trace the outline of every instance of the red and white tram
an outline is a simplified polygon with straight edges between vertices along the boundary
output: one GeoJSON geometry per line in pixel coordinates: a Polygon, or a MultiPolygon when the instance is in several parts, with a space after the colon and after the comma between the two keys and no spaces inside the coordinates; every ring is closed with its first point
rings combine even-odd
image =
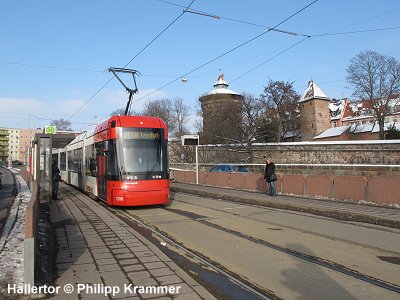
{"type": "Polygon", "coordinates": [[[113,116],[98,126],[91,132],[85,132],[78,136],[69,144],[65,148],[53,150],[53,154],[58,156],[59,166],[61,173],[62,180],[80,189],[106,201],[108,205],[117,206],[140,206],[145,205],[168,204],[170,200],[170,188],[167,151],[168,135],[165,123],[159,118],[140,116],[113,116]]]}

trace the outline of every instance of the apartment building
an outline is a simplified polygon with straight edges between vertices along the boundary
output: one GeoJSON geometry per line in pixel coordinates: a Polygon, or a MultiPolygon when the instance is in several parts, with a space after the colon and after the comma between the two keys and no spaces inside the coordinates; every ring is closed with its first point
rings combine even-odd
{"type": "Polygon", "coordinates": [[[9,159],[13,161],[17,160],[23,163],[28,163],[29,151],[31,141],[33,140],[36,133],[42,132],[42,129],[26,129],[8,128],[9,136],[9,140],[8,155],[9,159]]]}
{"type": "Polygon", "coordinates": [[[9,134],[8,129],[4,128],[0,128],[0,162],[7,162],[8,154],[9,138],[9,134]]]}

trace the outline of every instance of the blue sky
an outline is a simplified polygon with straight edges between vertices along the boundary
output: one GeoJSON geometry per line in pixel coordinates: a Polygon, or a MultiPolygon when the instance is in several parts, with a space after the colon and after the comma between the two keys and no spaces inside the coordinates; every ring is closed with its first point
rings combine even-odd
{"type": "Polygon", "coordinates": [[[136,56],[127,68],[138,70],[142,74],[137,81],[139,92],[134,99],[133,109],[139,111],[146,101],[163,98],[182,98],[186,104],[191,106],[193,116],[199,107],[198,97],[211,90],[219,74],[223,73],[232,90],[258,96],[269,79],[295,82],[294,88],[302,95],[311,77],[330,98],[351,97],[352,90],[348,88],[345,79],[349,60],[363,50],[370,50],[400,59],[400,3],[396,0],[353,0],[319,0],[276,28],[300,34],[296,36],[278,32],[269,32],[201,68],[206,63],[263,33],[267,27],[274,27],[313,1],[223,0],[195,0],[189,9],[216,15],[219,19],[186,12],[139,55],[140,51],[180,15],[192,0],[136,0],[38,1],[0,0],[0,127],[27,128],[43,127],[53,119],[70,119],[74,130],[84,130],[88,124],[99,122],[116,109],[125,107],[128,96],[116,79],[106,84],[113,76],[106,70],[110,67],[123,67],[136,56]],[[183,83],[179,78],[188,73],[187,82],[183,83]]]}

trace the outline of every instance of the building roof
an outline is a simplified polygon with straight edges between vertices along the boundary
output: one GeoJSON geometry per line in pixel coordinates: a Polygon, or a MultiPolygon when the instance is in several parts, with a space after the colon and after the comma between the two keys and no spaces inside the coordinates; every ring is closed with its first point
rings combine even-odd
{"type": "Polygon", "coordinates": [[[344,113],[344,110],[348,101],[350,101],[346,98],[342,98],[344,99],[334,99],[330,100],[329,104],[329,108],[331,119],[332,120],[338,120],[342,118],[344,113]]]}
{"type": "Polygon", "coordinates": [[[326,138],[330,137],[334,137],[339,136],[345,132],[351,127],[349,126],[340,126],[338,127],[330,128],[323,132],[317,136],[314,137],[314,139],[326,138]]]}
{"type": "MultiPolygon", "coordinates": [[[[343,112],[342,119],[346,121],[357,119],[374,118],[374,113],[371,106],[371,102],[367,100],[361,100],[357,101],[351,101],[353,102],[348,101],[343,108],[343,112]]],[[[388,104],[390,109],[389,115],[398,114],[400,111],[400,98],[394,98],[389,100],[388,104]]]]}
{"type": "Polygon", "coordinates": [[[308,86],[303,95],[300,99],[299,102],[303,102],[308,100],[315,99],[328,100],[329,102],[329,97],[326,96],[326,95],[319,87],[314,81],[310,80],[308,84],[308,86]]]}
{"type": "MultiPolygon", "coordinates": [[[[369,124],[363,124],[359,125],[355,124],[330,128],[323,132],[319,135],[314,137],[314,139],[318,139],[332,137],[336,137],[341,135],[347,131],[352,134],[369,133],[375,133],[379,132],[379,126],[377,122],[369,124]]],[[[389,123],[385,123],[385,127],[384,129],[385,131],[389,130],[392,126],[396,128],[398,130],[400,130],[400,123],[391,122],[389,123]]]]}
{"type": "Polygon", "coordinates": [[[224,74],[220,74],[218,78],[214,85],[214,90],[204,95],[205,96],[217,94],[222,94],[241,95],[227,88],[229,86],[227,82],[224,79],[224,74]]]}

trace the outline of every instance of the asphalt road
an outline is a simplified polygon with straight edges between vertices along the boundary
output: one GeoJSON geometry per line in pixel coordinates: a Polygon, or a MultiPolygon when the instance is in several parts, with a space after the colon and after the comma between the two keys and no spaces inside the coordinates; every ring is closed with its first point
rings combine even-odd
{"type": "Polygon", "coordinates": [[[400,288],[400,230],[375,225],[334,220],[329,218],[302,213],[235,203],[180,193],[176,193],[174,203],[167,209],[154,207],[128,209],[129,214],[133,215],[164,232],[177,241],[254,285],[274,292],[277,297],[284,299],[399,299],[399,293],[391,291],[351,275],[345,274],[327,266],[332,265],[343,270],[348,270],[352,273],[400,288]],[[315,259],[322,262],[315,264],[315,259]],[[304,258],[312,258],[313,262],[304,258]]]}
{"type": "Polygon", "coordinates": [[[14,180],[12,175],[8,169],[0,167],[0,172],[2,172],[3,173],[2,178],[2,187],[0,190],[0,235],[2,231],[2,230],[8,214],[8,210],[12,203],[15,197],[13,193],[14,187],[14,180]]]}

